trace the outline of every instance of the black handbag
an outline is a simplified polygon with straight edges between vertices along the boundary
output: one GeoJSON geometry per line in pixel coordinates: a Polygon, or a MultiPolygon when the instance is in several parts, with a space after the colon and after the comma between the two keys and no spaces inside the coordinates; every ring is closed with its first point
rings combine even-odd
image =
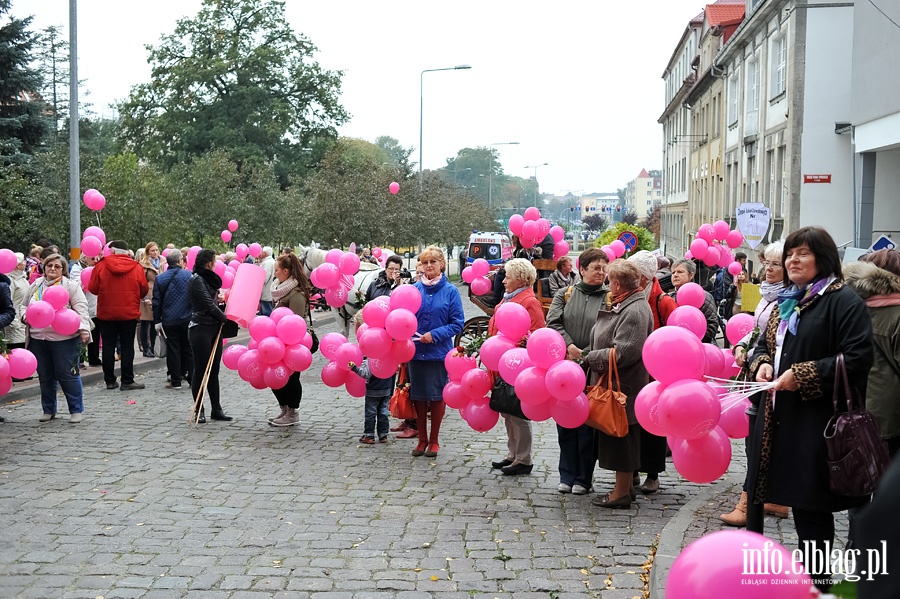
{"type": "Polygon", "coordinates": [[[845,496],[858,497],[872,494],[890,463],[889,456],[886,445],[882,439],[876,421],[857,400],[855,404],[847,376],[843,354],[836,356],[833,400],[834,414],[827,424],[824,432],[829,470],[829,483],[832,493],[845,496]],[[839,412],[839,397],[842,389],[848,411],[839,412]]]}
{"type": "Polygon", "coordinates": [[[232,338],[237,336],[239,331],[239,327],[237,322],[229,319],[222,325],[221,336],[223,339],[228,338],[232,338]]]}
{"type": "Polygon", "coordinates": [[[521,403],[515,392],[514,387],[502,379],[499,375],[495,375],[494,382],[489,403],[489,407],[493,410],[500,413],[517,417],[525,420],[529,420],[522,411],[521,403]]]}
{"type": "Polygon", "coordinates": [[[310,353],[314,354],[318,351],[319,347],[319,339],[316,333],[313,328],[312,318],[310,314],[307,315],[308,324],[307,328],[312,340],[312,345],[310,348],[310,353]]]}

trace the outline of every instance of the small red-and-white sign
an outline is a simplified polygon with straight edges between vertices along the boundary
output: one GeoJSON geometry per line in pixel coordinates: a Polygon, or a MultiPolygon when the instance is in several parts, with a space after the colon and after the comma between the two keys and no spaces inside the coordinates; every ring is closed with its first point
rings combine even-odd
{"type": "Polygon", "coordinates": [[[832,174],[809,174],[803,176],[803,183],[831,183],[832,174]]]}

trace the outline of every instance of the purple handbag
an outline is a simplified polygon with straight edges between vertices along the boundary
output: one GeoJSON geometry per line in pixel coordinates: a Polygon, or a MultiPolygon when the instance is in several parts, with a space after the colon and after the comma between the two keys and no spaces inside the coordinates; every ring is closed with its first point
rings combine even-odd
{"type": "Polygon", "coordinates": [[[832,492],[839,495],[858,497],[872,494],[890,463],[888,451],[874,419],[857,400],[855,404],[847,376],[843,354],[838,354],[836,358],[833,400],[834,414],[827,424],[824,432],[829,470],[829,484],[832,492]],[[846,413],[839,411],[839,398],[842,388],[847,409],[846,413]]]}

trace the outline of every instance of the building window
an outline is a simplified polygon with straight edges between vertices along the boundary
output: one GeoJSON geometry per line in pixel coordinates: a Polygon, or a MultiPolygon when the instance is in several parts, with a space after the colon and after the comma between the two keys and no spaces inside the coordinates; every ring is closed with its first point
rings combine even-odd
{"type": "Polygon", "coordinates": [[[786,69],[787,47],[787,36],[783,36],[773,42],[772,61],[772,65],[771,69],[772,75],[772,95],[773,99],[786,91],[786,69]]]}
{"type": "Polygon", "coordinates": [[[757,202],[756,193],[757,193],[755,172],[756,162],[755,157],[747,157],[747,179],[745,188],[749,195],[747,195],[745,201],[750,202],[757,202]]]}
{"type": "Polygon", "coordinates": [[[778,165],[776,161],[775,150],[769,150],[766,154],[766,169],[768,173],[766,195],[766,203],[771,209],[774,214],[775,202],[775,198],[777,191],[777,169],[778,165]]]}
{"type": "Polygon", "coordinates": [[[787,158],[786,146],[781,146],[777,149],[779,157],[776,163],[780,163],[777,176],[776,204],[772,210],[774,218],[784,218],[784,208],[787,198],[786,172],[787,158]]]}
{"type": "Polygon", "coordinates": [[[728,122],[729,126],[736,124],[738,117],[738,107],[739,103],[738,98],[738,89],[739,91],[738,76],[736,72],[729,81],[728,96],[728,103],[729,107],[728,112],[728,122]]]}
{"type": "Polygon", "coordinates": [[[714,139],[719,137],[720,126],[719,121],[721,94],[717,94],[713,99],[711,110],[712,114],[712,138],[714,139]]]}

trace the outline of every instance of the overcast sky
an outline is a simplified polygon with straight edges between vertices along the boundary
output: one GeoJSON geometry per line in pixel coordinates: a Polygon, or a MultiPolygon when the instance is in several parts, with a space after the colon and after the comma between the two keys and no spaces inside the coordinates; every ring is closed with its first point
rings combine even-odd
{"type": "MultiPolygon", "coordinates": [[[[415,147],[414,162],[419,160],[419,90],[421,70],[469,64],[473,69],[424,74],[423,167],[439,168],[460,149],[516,140],[519,146],[497,146],[505,173],[527,177],[535,171],[524,167],[545,163],[537,172],[542,193],[610,192],[624,186],[643,169],[661,168],[661,129],[656,121],[664,107],[662,73],[689,20],[702,10],[704,3],[693,0],[612,1],[460,0],[444,3],[415,0],[287,0],[287,16],[295,31],[305,35],[320,49],[316,59],[326,68],[344,71],[341,101],[352,117],[339,134],[372,141],[381,134],[397,138],[405,147],[415,147]]],[[[127,96],[132,85],[150,80],[145,44],[158,44],[161,35],[172,33],[177,19],[196,16],[202,0],[154,0],[150,2],[79,0],[79,77],[95,111],[127,96]]],[[[68,33],[68,0],[13,0],[12,15],[34,15],[33,29],[61,24],[68,33]]]]}

